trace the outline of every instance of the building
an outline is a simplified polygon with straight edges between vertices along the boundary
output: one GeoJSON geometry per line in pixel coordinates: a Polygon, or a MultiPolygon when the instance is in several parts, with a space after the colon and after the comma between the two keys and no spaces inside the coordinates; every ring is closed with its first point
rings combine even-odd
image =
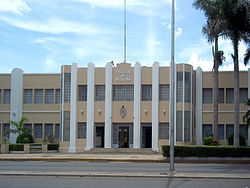
{"type": "MultiPolygon", "coordinates": [[[[36,142],[40,142],[44,136],[54,135],[60,142],[60,152],[81,152],[95,148],[151,148],[155,151],[160,151],[161,145],[169,144],[169,107],[170,67],[160,67],[156,61],[152,67],[145,67],[136,62],[133,68],[129,63],[122,63],[115,66],[111,63],[107,63],[105,67],[96,67],[90,62],[87,67],[80,67],[76,64],[62,66],[60,74],[25,74],[21,69],[14,69],[11,74],[0,74],[0,136],[3,137],[5,132],[10,128],[9,120],[18,120],[22,117],[27,117],[30,121],[24,125],[31,130],[36,142]]],[[[199,68],[194,71],[192,66],[187,64],[177,64],[176,69],[176,111],[175,136],[176,144],[202,144],[202,138],[213,133],[213,74],[209,72],[204,72],[199,68]]],[[[220,144],[227,144],[227,137],[233,132],[234,116],[233,92],[234,84],[233,72],[219,72],[219,117],[218,136],[220,144]]],[[[249,142],[250,131],[247,131],[243,123],[242,116],[247,110],[246,102],[250,95],[250,70],[240,72],[240,132],[249,142]]],[[[11,142],[15,142],[17,134],[4,135],[9,138],[11,142]]]]}

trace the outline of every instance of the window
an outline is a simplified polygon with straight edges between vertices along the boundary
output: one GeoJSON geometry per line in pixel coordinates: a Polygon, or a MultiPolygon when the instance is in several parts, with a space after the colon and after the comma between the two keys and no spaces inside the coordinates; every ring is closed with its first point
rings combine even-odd
{"type": "Polygon", "coordinates": [[[63,114],[64,121],[63,122],[63,126],[62,124],[63,128],[63,133],[62,137],[63,136],[62,140],[65,141],[69,141],[70,139],[70,112],[68,111],[64,111],[63,114]]]}
{"type": "Polygon", "coordinates": [[[96,89],[95,96],[96,101],[105,101],[105,86],[103,85],[96,85],[95,88],[96,89]]]}
{"type": "Polygon", "coordinates": [[[2,102],[2,90],[0,88],[0,105],[2,102]]]}
{"type": "Polygon", "coordinates": [[[185,142],[189,142],[191,141],[190,136],[190,130],[191,132],[190,127],[191,127],[190,125],[191,121],[190,123],[190,118],[191,112],[189,111],[184,111],[184,140],[185,142]]]}
{"type": "Polygon", "coordinates": [[[162,101],[169,101],[169,84],[165,85],[159,85],[159,100],[162,101]]]}
{"type": "Polygon", "coordinates": [[[219,88],[218,93],[218,102],[219,104],[223,104],[224,102],[224,88],[219,88]]]}
{"type": "Polygon", "coordinates": [[[186,103],[190,103],[191,101],[191,88],[192,90],[191,85],[191,73],[189,72],[185,72],[185,91],[184,95],[185,99],[184,98],[185,102],[186,103]]]}
{"type": "Polygon", "coordinates": [[[134,86],[132,85],[114,85],[113,88],[113,101],[133,101],[134,99],[134,86]]]}
{"type": "Polygon", "coordinates": [[[70,102],[71,84],[71,73],[64,73],[64,101],[65,103],[69,103],[70,102]]]}
{"type": "Polygon", "coordinates": [[[142,101],[152,101],[152,85],[142,85],[142,101]]]}
{"type": "Polygon", "coordinates": [[[86,139],[86,123],[78,123],[78,138],[81,139],[86,139]]]}
{"type": "Polygon", "coordinates": [[[183,132],[182,125],[182,121],[183,115],[182,111],[177,111],[176,116],[176,141],[183,141],[182,138],[182,130],[183,132]]]}
{"type": "Polygon", "coordinates": [[[53,124],[45,124],[45,137],[49,137],[49,136],[53,135],[53,124]]]}
{"type": "Polygon", "coordinates": [[[54,89],[46,89],[45,92],[45,104],[54,104],[54,89]]]}
{"type": "Polygon", "coordinates": [[[248,126],[247,126],[243,124],[244,125],[240,125],[240,130],[239,130],[241,135],[244,136],[245,139],[248,140],[248,126]]]}
{"type": "Polygon", "coordinates": [[[240,88],[239,92],[240,102],[242,104],[246,104],[248,99],[248,89],[246,88],[240,88]]]}
{"type": "Polygon", "coordinates": [[[85,85],[79,85],[78,88],[78,94],[79,92],[78,96],[78,100],[81,101],[87,101],[87,86],[85,85]]]}
{"type": "Polygon", "coordinates": [[[234,133],[234,125],[226,125],[226,138],[228,139],[229,136],[234,133]]]}
{"type": "Polygon", "coordinates": [[[212,135],[212,125],[210,124],[203,124],[202,129],[202,138],[204,138],[204,137],[212,135]]]}
{"type": "Polygon", "coordinates": [[[42,131],[43,133],[42,128],[42,124],[34,124],[34,135],[35,139],[41,139],[42,137],[42,131]]]}
{"type": "Polygon", "coordinates": [[[176,94],[176,102],[182,102],[183,100],[183,72],[177,72],[177,79],[176,94]]]}
{"type": "Polygon", "coordinates": [[[32,124],[24,124],[24,127],[28,129],[28,133],[31,134],[32,134],[32,124]]]}
{"type": "Polygon", "coordinates": [[[10,133],[8,132],[10,128],[10,124],[3,124],[3,137],[5,137],[9,139],[10,137],[10,133]]]}
{"type": "Polygon", "coordinates": [[[226,103],[229,104],[233,104],[234,102],[234,89],[232,88],[226,88],[226,103]]]}
{"type": "Polygon", "coordinates": [[[61,89],[56,89],[56,104],[60,104],[61,95],[60,90],[61,89]]]}
{"type": "Polygon", "coordinates": [[[10,104],[10,94],[11,90],[9,89],[4,89],[4,104],[10,104]]]}
{"type": "Polygon", "coordinates": [[[218,127],[218,132],[217,130],[218,134],[218,140],[224,140],[224,125],[223,124],[219,124],[218,127]]]}
{"type": "Polygon", "coordinates": [[[55,127],[55,138],[59,139],[60,133],[60,124],[56,124],[55,127]]]}
{"type": "Polygon", "coordinates": [[[35,89],[35,104],[43,104],[43,90],[41,89],[35,89]]]}
{"type": "Polygon", "coordinates": [[[159,126],[159,139],[169,139],[169,123],[160,123],[159,126]]]}
{"type": "Polygon", "coordinates": [[[25,89],[24,92],[24,104],[32,104],[32,89],[25,89]]]}
{"type": "Polygon", "coordinates": [[[203,104],[212,104],[212,88],[203,88],[203,94],[202,92],[203,96],[203,104]]]}

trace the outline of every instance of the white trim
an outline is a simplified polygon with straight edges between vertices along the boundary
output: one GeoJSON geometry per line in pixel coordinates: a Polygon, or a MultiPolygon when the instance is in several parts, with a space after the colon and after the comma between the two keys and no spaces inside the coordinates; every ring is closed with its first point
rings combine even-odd
{"type": "Polygon", "coordinates": [[[196,117],[196,145],[202,145],[202,70],[199,66],[196,70],[196,107],[195,111],[196,117]]]}
{"type": "Polygon", "coordinates": [[[184,129],[185,131],[184,125],[185,111],[185,64],[183,64],[183,89],[182,87],[183,91],[182,106],[182,142],[184,142],[184,129]]]}
{"type": "Polygon", "coordinates": [[[88,66],[87,83],[87,119],[86,138],[86,146],[85,150],[89,150],[93,148],[94,146],[94,108],[95,90],[94,92],[95,86],[95,67],[93,63],[89,63],[88,66]]]}
{"type": "Polygon", "coordinates": [[[79,66],[75,63],[73,63],[71,67],[71,89],[70,106],[70,146],[68,152],[71,153],[76,153],[76,133],[77,115],[77,76],[78,70],[77,66],[79,66]]]}
{"type": "Polygon", "coordinates": [[[140,117],[140,113],[141,105],[140,107],[141,102],[140,98],[141,94],[141,64],[138,62],[136,62],[134,68],[134,126],[133,124],[134,129],[133,134],[133,148],[140,148],[141,146],[141,126],[140,117]]]}
{"type": "Polygon", "coordinates": [[[0,113],[10,113],[10,111],[0,111],[0,113]]]}
{"type": "Polygon", "coordinates": [[[192,122],[193,124],[192,120],[193,108],[193,73],[192,75],[193,71],[193,67],[191,65],[191,79],[190,77],[191,81],[191,87],[190,102],[190,142],[192,142],[193,132],[192,125],[193,127],[192,122]]]}
{"type": "Polygon", "coordinates": [[[23,111],[23,113],[60,113],[60,111],[23,111]]]}
{"type": "MultiPolygon", "coordinates": [[[[13,121],[19,121],[22,117],[23,98],[23,70],[22,70],[18,68],[14,68],[11,74],[11,84],[10,109],[10,120],[13,121]]],[[[11,133],[10,134],[10,143],[16,143],[16,139],[18,135],[19,134],[11,133]]],[[[11,123],[10,128],[12,129],[16,127],[13,127],[11,123]]]]}
{"type": "Polygon", "coordinates": [[[159,109],[159,64],[158,62],[154,62],[153,66],[152,75],[152,150],[158,152],[159,150],[158,142],[159,128],[159,113],[158,115],[159,109]]]}
{"type": "Polygon", "coordinates": [[[64,135],[63,133],[64,129],[64,66],[62,66],[62,77],[61,84],[62,82],[61,91],[61,96],[62,94],[61,99],[61,139],[63,143],[64,140],[63,135],[64,135]]]}
{"type": "Polygon", "coordinates": [[[111,148],[112,140],[112,65],[111,63],[107,63],[106,65],[105,74],[105,138],[104,142],[105,148],[111,148]]]}
{"type": "MultiPolygon", "coordinates": [[[[234,111],[218,111],[218,113],[234,113],[234,111]]],[[[215,111],[202,111],[202,113],[213,113],[215,111]]],[[[246,113],[248,111],[238,111],[241,113],[246,113]]]]}

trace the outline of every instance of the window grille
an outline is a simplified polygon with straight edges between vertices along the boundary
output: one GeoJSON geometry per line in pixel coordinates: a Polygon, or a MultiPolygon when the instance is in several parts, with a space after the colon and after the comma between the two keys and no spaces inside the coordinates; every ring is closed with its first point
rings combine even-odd
{"type": "Polygon", "coordinates": [[[243,124],[244,125],[240,125],[240,130],[239,130],[241,135],[244,136],[245,139],[248,140],[248,129],[249,127],[243,124]]]}
{"type": "Polygon", "coordinates": [[[142,101],[152,101],[152,85],[142,85],[142,101]]]}
{"type": "Polygon", "coordinates": [[[65,103],[69,103],[70,102],[71,84],[71,73],[64,73],[64,101],[65,103]]]}
{"type": "Polygon", "coordinates": [[[113,101],[133,101],[134,99],[134,86],[132,85],[114,85],[113,88],[113,101]]]}
{"type": "Polygon", "coordinates": [[[10,137],[10,133],[8,132],[10,128],[10,124],[3,124],[3,137],[5,137],[9,139],[10,137]]]}
{"type": "Polygon", "coordinates": [[[56,124],[55,127],[55,138],[59,139],[60,133],[60,124],[56,124]]]}
{"type": "Polygon", "coordinates": [[[218,127],[218,132],[217,130],[218,136],[218,140],[224,140],[224,124],[219,124],[218,127]]]}
{"type": "Polygon", "coordinates": [[[226,103],[229,104],[233,104],[234,102],[234,89],[232,88],[226,88],[226,103]]]}
{"type": "Polygon", "coordinates": [[[60,89],[56,89],[56,104],[60,104],[61,98],[61,93],[60,89]]]}
{"type": "Polygon", "coordinates": [[[169,139],[169,123],[160,123],[159,126],[159,139],[169,139]]]}
{"type": "Polygon", "coordinates": [[[218,102],[219,104],[223,104],[224,102],[224,88],[219,88],[218,93],[218,102]]]}
{"type": "Polygon", "coordinates": [[[70,112],[68,111],[64,111],[63,113],[64,117],[63,126],[63,141],[69,141],[70,139],[70,112]]]}
{"type": "Polygon", "coordinates": [[[202,132],[202,138],[204,138],[204,137],[212,135],[212,125],[210,124],[203,124],[202,129],[203,129],[202,132]]]}
{"type": "Polygon", "coordinates": [[[24,92],[24,104],[32,104],[32,89],[25,89],[24,92]]]}
{"type": "Polygon", "coordinates": [[[246,104],[248,99],[248,88],[240,88],[239,92],[240,102],[242,104],[246,104]]]}
{"type": "Polygon", "coordinates": [[[0,88],[0,105],[2,102],[2,90],[0,88]]]}
{"type": "Polygon", "coordinates": [[[78,88],[78,101],[87,101],[87,86],[85,85],[79,85],[78,88]]]}
{"type": "Polygon", "coordinates": [[[32,124],[24,124],[24,127],[28,129],[28,133],[31,134],[32,134],[32,124]]]}
{"type": "Polygon", "coordinates": [[[190,136],[190,113],[192,112],[188,111],[185,111],[184,114],[184,140],[185,142],[189,142],[191,141],[190,136]]]}
{"type": "Polygon", "coordinates": [[[226,138],[228,139],[229,136],[234,133],[234,125],[226,125],[226,138]]]}
{"type": "Polygon", "coordinates": [[[177,80],[176,95],[176,102],[183,102],[183,72],[177,72],[177,80]]]}
{"type": "Polygon", "coordinates": [[[176,140],[179,141],[183,141],[182,138],[182,130],[183,132],[182,125],[182,117],[183,119],[182,115],[183,117],[182,111],[177,111],[176,116],[176,140]]]}
{"type": "Polygon", "coordinates": [[[43,89],[35,89],[35,104],[43,104],[43,89]]]}
{"type": "Polygon", "coordinates": [[[53,135],[53,124],[45,124],[45,137],[49,137],[49,136],[53,135]]]}
{"type": "Polygon", "coordinates": [[[54,89],[46,89],[45,92],[45,104],[54,104],[54,89]]]}
{"type": "Polygon", "coordinates": [[[203,94],[202,92],[203,96],[203,104],[212,104],[212,88],[203,88],[203,94]]]}
{"type": "Polygon", "coordinates": [[[10,98],[11,90],[9,89],[4,89],[4,104],[10,104],[10,98]]]}
{"type": "Polygon", "coordinates": [[[184,95],[185,99],[184,98],[185,102],[186,103],[190,103],[191,101],[191,88],[192,90],[191,85],[191,73],[189,72],[185,72],[185,91],[184,95]]]}
{"type": "Polygon", "coordinates": [[[95,89],[96,87],[95,97],[96,101],[105,101],[105,86],[103,85],[96,85],[95,89]]]}
{"type": "Polygon", "coordinates": [[[85,139],[86,137],[86,123],[81,123],[83,122],[79,123],[78,124],[78,138],[81,139],[85,139]]]}
{"type": "Polygon", "coordinates": [[[42,137],[42,132],[43,134],[42,128],[42,124],[34,124],[34,131],[35,139],[41,139],[42,137]]]}
{"type": "Polygon", "coordinates": [[[159,100],[162,101],[169,101],[169,84],[165,84],[167,85],[159,85],[159,100]]]}

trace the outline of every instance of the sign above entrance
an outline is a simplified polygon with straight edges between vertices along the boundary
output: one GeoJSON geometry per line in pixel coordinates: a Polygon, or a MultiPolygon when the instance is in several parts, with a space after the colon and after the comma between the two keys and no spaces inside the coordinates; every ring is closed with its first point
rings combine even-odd
{"type": "Polygon", "coordinates": [[[129,81],[131,81],[131,77],[132,71],[130,70],[117,70],[116,73],[117,74],[116,81],[124,82],[129,81]]]}

